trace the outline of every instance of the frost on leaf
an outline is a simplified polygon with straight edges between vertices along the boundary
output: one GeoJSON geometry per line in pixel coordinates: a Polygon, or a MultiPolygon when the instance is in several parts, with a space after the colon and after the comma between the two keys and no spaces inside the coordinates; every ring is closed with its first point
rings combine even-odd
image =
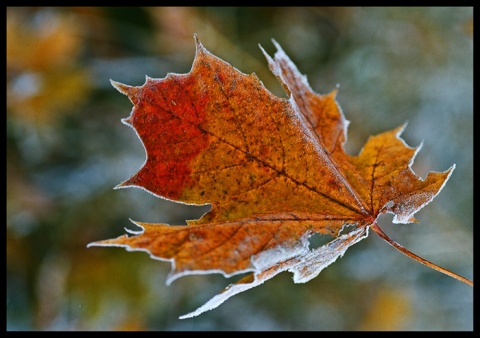
{"type": "Polygon", "coordinates": [[[367,237],[369,227],[379,233],[376,221],[380,213],[392,213],[397,224],[415,222],[414,214],[433,199],[443,187],[455,167],[443,172],[430,172],[424,180],[416,176],[410,166],[418,149],[408,147],[400,136],[403,126],[370,138],[358,156],[350,156],[344,149],[348,123],[335,99],[336,91],[323,95],[314,93],[307,81],[277,43],[275,56],[271,58],[264,52],[269,66],[288,94],[287,100],[273,95],[254,74],[246,75],[212,54],[196,39],[196,54],[191,71],[186,74],[169,74],[163,79],[147,78],[144,85],[136,87],[112,82],[134,105],[131,115],[122,121],[134,129],[144,146],[147,159],[138,172],[118,187],[139,187],[160,197],[187,204],[211,204],[211,210],[199,219],[187,221],[188,225],[176,226],[135,222],[143,230],[113,239],[96,242],[91,246],[119,246],[131,251],[139,250],[148,252],[153,258],[171,262],[172,269],[167,282],[188,274],[222,273],[226,277],[243,273],[251,273],[188,316],[194,316],[216,307],[233,295],[256,286],[283,271],[292,271],[296,283],[307,282],[344,254],[348,247],[367,237]],[[316,233],[335,237],[332,241],[316,249],[308,249],[308,238],[316,233]],[[349,233],[341,233],[346,224],[352,226],[349,233]]]}
{"type": "Polygon", "coordinates": [[[301,241],[302,245],[298,252],[295,256],[283,260],[281,255],[277,255],[277,252],[266,252],[252,258],[253,264],[256,268],[256,272],[245,277],[238,282],[229,286],[222,292],[193,312],[179,317],[182,319],[196,316],[206,311],[216,308],[229,298],[239,293],[257,286],[281,272],[288,271],[294,273],[294,283],[304,283],[314,278],[327,266],[336,261],[337,258],[342,257],[346,250],[352,245],[367,237],[369,229],[364,227],[353,230],[347,234],[341,235],[329,243],[314,250],[308,250],[308,243],[304,240],[301,241]],[[269,264],[263,265],[265,258],[269,264]]]}

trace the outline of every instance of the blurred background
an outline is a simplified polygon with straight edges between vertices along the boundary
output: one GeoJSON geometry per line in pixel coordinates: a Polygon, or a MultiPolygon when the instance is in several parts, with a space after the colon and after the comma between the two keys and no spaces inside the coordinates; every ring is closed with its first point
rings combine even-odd
{"type": "Polygon", "coordinates": [[[145,152],[134,131],[119,121],[130,114],[132,104],[109,84],[110,79],[132,85],[143,85],[146,75],[162,79],[168,72],[185,73],[191,69],[195,49],[193,36],[196,32],[206,48],[245,73],[255,72],[271,92],[286,97],[267,65],[258,43],[272,56],[275,51],[271,39],[278,41],[318,93],[327,93],[339,85],[338,101],[350,123],[346,148],[352,155],[357,154],[369,136],[409,123],[402,136],[411,147],[424,143],[412,167],[422,178],[430,171],[446,171],[454,162],[457,167],[441,193],[416,215],[420,224],[392,225],[390,216],[381,217],[380,224],[387,234],[420,256],[473,280],[473,8],[367,8],[155,7],[76,8],[12,7],[6,9],[7,29],[7,240],[7,330],[473,330],[473,288],[409,259],[372,233],[370,237],[349,249],[344,256],[307,284],[294,284],[290,273],[283,273],[256,288],[232,298],[218,308],[193,319],[179,320],[178,316],[194,310],[233,281],[218,275],[185,276],[169,286],[164,285],[171,264],[150,259],[147,254],[116,248],[85,248],[90,242],[122,235],[125,227],[135,229],[129,220],[183,224],[185,219],[199,218],[208,208],[181,205],[159,199],[140,189],[112,189],[135,173],[145,161],[145,152]]]}

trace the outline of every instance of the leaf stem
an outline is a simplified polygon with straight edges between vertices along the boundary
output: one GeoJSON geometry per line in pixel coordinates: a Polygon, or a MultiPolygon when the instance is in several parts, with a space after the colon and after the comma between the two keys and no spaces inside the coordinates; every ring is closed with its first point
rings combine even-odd
{"type": "Polygon", "coordinates": [[[376,222],[371,225],[371,229],[375,231],[379,236],[391,245],[409,257],[431,268],[447,275],[467,284],[473,287],[473,281],[470,280],[457,274],[439,266],[413,253],[386,235],[379,227],[376,222]]]}

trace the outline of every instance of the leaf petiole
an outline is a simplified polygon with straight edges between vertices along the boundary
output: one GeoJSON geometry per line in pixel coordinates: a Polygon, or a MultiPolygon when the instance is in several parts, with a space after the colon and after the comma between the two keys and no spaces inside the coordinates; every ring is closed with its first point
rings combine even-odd
{"type": "Polygon", "coordinates": [[[409,257],[431,268],[447,275],[467,284],[473,287],[473,281],[470,280],[457,274],[439,266],[413,253],[386,235],[375,222],[371,225],[371,229],[374,231],[383,239],[388,243],[409,257]]]}

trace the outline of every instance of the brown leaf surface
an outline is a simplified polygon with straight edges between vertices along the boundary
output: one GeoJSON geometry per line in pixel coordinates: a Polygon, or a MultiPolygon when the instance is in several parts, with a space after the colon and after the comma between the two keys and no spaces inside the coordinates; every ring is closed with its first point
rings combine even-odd
{"type": "Polygon", "coordinates": [[[288,99],[279,98],[268,91],[254,74],[246,75],[207,51],[196,38],[196,55],[191,71],[186,74],[169,74],[163,79],[146,79],[144,86],[134,87],[112,82],[118,90],[128,96],[134,105],[131,115],[123,121],[136,131],[146,150],[147,159],[141,170],[118,187],[140,187],[160,197],[189,204],[211,204],[213,209],[198,220],[189,221],[187,226],[133,222],[143,229],[134,235],[93,243],[98,246],[120,246],[132,250],[145,250],[154,258],[172,261],[172,271],[167,282],[186,274],[219,272],[227,276],[248,271],[254,272],[185,318],[194,316],[217,306],[233,295],[260,284],[282,271],[292,271],[295,282],[307,282],[339,257],[352,245],[367,236],[369,227],[374,224],[381,213],[392,213],[394,224],[415,222],[414,214],[433,199],[443,187],[455,166],[442,173],[430,172],[424,180],[416,176],[410,166],[419,148],[409,148],[400,137],[403,126],[370,138],[358,156],[351,156],[345,152],[346,130],[348,125],[335,99],[336,91],[326,95],[316,94],[279,45],[273,60],[264,52],[271,70],[277,77],[289,95],[288,99]],[[308,238],[315,233],[334,235],[336,239],[317,249],[308,249],[308,238]],[[342,230],[348,225],[356,226],[349,232],[342,230]]]}

